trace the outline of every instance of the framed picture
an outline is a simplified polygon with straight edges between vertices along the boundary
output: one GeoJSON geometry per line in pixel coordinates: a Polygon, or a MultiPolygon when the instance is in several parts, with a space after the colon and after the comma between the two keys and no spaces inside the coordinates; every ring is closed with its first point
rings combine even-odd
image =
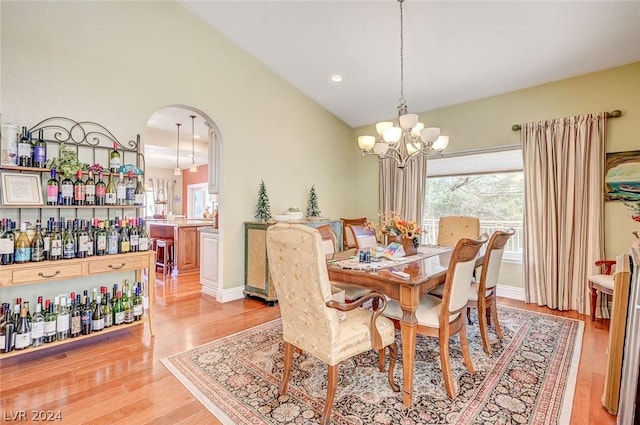
{"type": "Polygon", "coordinates": [[[605,186],[605,201],[635,201],[640,200],[640,150],[633,151],[606,153],[605,186]]]}
{"type": "Polygon", "coordinates": [[[43,205],[43,197],[41,180],[41,176],[37,174],[4,173],[1,175],[2,181],[2,202],[3,206],[22,205],[34,206],[43,205]]]}

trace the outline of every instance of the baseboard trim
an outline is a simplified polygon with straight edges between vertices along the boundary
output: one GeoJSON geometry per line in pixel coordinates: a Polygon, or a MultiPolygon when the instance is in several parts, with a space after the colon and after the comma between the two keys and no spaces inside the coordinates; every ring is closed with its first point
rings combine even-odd
{"type": "Polygon", "coordinates": [[[525,301],[525,293],[524,288],[521,288],[504,285],[497,285],[496,290],[497,296],[521,301],[525,301]]]}
{"type": "Polygon", "coordinates": [[[224,303],[244,298],[244,285],[242,286],[226,289],[220,289],[205,285],[202,285],[201,291],[205,294],[214,297],[219,303],[224,303]]]}

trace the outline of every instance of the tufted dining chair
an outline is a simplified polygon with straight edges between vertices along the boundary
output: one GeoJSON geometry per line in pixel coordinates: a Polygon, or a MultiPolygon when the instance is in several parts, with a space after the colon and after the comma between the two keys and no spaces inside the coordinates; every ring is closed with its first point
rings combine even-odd
{"type": "Polygon", "coordinates": [[[492,235],[488,242],[484,259],[482,265],[482,269],[479,282],[473,282],[470,289],[468,301],[468,308],[477,308],[481,337],[484,349],[487,353],[491,354],[492,350],[489,343],[488,332],[488,312],[493,322],[499,340],[503,338],[503,334],[498,320],[496,298],[496,289],[503,256],[506,244],[511,237],[515,234],[515,230],[511,228],[506,231],[495,231],[492,235]]]}
{"type": "Polygon", "coordinates": [[[364,225],[368,222],[366,217],[361,217],[359,218],[341,218],[343,225],[343,246],[345,250],[352,248],[356,248],[356,243],[352,232],[347,232],[347,225],[364,225]]]}
{"type": "Polygon", "coordinates": [[[386,298],[378,292],[372,292],[352,304],[340,303],[332,300],[330,285],[320,233],[314,229],[303,225],[279,223],[267,228],[267,251],[272,281],[278,293],[282,322],[284,346],[284,369],[279,394],[286,394],[292,364],[294,348],[298,348],[328,364],[328,379],[326,399],[320,423],[329,425],[332,406],[338,382],[338,366],[340,362],[369,350],[377,350],[379,354],[379,369],[384,372],[384,348],[389,347],[390,357],[388,375],[389,384],[394,391],[400,390],[393,380],[397,351],[393,322],[380,315],[386,304],[386,298]],[[360,308],[365,301],[374,298],[379,299],[380,306],[377,311],[360,308]],[[337,318],[339,310],[347,313],[342,321],[337,318]]]}
{"type": "Polygon", "coordinates": [[[480,234],[480,222],[478,217],[466,216],[444,216],[439,219],[439,227],[437,244],[443,246],[449,246],[454,247],[460,238],[466,238],[477,239],[480,234]]]}
{"type": "MultiPolygon", "coordinates": [[[[459,334],[464,361],[468,371],[475,373],[469,352],[466,331],[466,325],[467,303],[476,257],[481,247],[486,241],[464,238],[459,240],[452,253],[445,280],[443,297],[439,298],[429,294],[424,295],[420,300],[415,314],[417,321],[417,333],[427,336],[439,338],[440,358],[446,392],[451,399],[455,399],[457,395],[454,385],[449,352],[449,340],[454,334],[459,334]]],[[[386,308],[382,314],[393,320],[397,328],[403,312],[399,303],[394,300],[388,300],[386,308]]]]}

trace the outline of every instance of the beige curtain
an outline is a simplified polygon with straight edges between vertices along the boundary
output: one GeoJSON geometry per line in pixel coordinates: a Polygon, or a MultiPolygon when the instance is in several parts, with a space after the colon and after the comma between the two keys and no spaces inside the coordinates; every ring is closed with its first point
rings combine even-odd
{"type": "Polygon", "coordinates": [[[385,212],[396,211],[405,218],[409,220],[413,220],[420,225],[422,224],[425,198],[427,167],[427,158],[423,155],[416,155],[403,170],[398,168],[396,162],[391,159],[384,159],[380,161],[379,174],[379,207],[380,211],[385,212]]]}
{"type": "Polygon", "coordinates": [[[587,276],[596,272],[594,262],[604,256],[603,233],[603,189],[605,154],[606,113],[601,113],[522,124],[521,139],[523,150],[525,189],[524,246],[525,291],[526,301],[561,310],[577,310],[582,314],[589,314],[589,300],[587,276]]]}

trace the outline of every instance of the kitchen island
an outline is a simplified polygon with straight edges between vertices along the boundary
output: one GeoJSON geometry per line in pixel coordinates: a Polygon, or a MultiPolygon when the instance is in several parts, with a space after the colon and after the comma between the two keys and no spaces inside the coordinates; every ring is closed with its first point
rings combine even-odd
{"type": "Polygon", "coordinates": [[[174,249],[173,269],[171,274],[176,275],[199,272],[200,266],[200,232],[204,229],[212,227],[212,221],[206,220],[186,220],[166,221],[158,221],[150,222],[148,231],[149,235],[153,240],[164,239],[173,241],[174,249]]]}

